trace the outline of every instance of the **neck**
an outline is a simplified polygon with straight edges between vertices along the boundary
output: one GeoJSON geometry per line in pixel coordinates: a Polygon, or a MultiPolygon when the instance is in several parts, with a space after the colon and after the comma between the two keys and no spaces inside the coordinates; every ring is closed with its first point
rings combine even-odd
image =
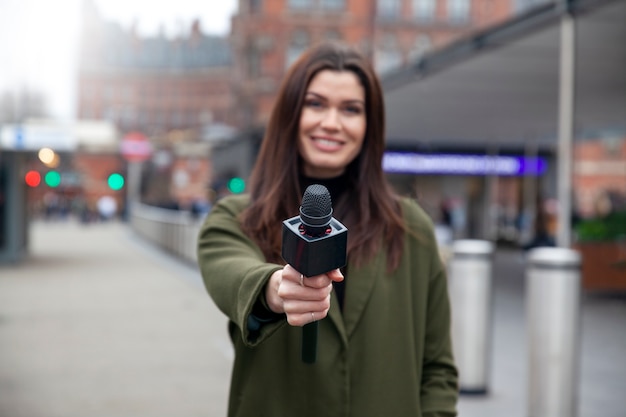
{"type": "Polygon", "coordinates": [[[326,187],[329,191],[333,202],[337,202],[341,196],[347,188],[348,182],[348,178],[345,173],[338,176],[330,178],[321,178],[309,177],[303,174],[301,174],[299,178],[301,189],[304,190],[310,185],[315,184],[320,184],[326,187]]]}

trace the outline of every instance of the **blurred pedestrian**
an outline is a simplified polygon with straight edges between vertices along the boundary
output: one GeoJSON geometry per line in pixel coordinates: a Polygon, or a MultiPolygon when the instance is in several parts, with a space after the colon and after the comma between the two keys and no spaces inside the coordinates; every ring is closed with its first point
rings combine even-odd
{"type": "Polygon", "coordinates": [[[117,203],[113,196],[104,195],[99,198],[97,202],[97,208],[101,221],[108,221],[112,219],[117,213],[117,203]]]}
{"type": "Polygon", "coordinates": [[[208,292],[230,321],[228,327],[235,351],[228,416],[373,416],[456,416],[457,374],[451,350],[449,305],[445,270],[440,260],[431,220],[414,200],[399,197],[388,184],[381,169],[384,146],[384,111],[381,87],[368,60],[354,50],[330,43],[309,49],[290,69],[281,86],[249,184],[250,195],[223,197],[208,215],[199,235],[198,250],[199,263],[208,292]],[[335,218],[348,227],[348,267],[307,279],[281,259],[281,222],[298,214],[304,189],[314,183],[325,185],[331,193],[335,218]],[[313,364],[303,363],[300,358],[301,326],[319,320],[318,360],[313,364]]]}

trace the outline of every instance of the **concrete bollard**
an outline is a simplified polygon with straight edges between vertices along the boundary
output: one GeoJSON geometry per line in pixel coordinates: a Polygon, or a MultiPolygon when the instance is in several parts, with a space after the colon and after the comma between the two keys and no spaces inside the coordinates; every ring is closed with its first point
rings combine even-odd
{"type": "Polygon", "coordinates": [[[580,296],[581,276],[580,272],[581,258],[579,253],[571,249],[547,247],[532,250],[528,253],[526,302],[528,333],[529,371],[528,378],[528,417],[577,417],[580,331],[580,296]]]}
{"type": "Polygon", "coordinates": [[[494,246],[490,241],[466,239],[454,241],[452,245],[452,256],[449,263],[449,288],[452,308],[452,336],[456,363],[459,371],[459,384],[461,394],[485,395],[488,390],[489,359],[491,351],[492,317],[492,258],[494,246]]]}

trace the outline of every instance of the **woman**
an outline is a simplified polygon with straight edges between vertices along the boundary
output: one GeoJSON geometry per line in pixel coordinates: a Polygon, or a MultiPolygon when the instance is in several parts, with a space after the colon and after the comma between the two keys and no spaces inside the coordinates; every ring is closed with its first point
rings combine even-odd
{"type": "Polygon", "coordinates": [[[281,86],[250,181],[250,195],[222,198],[207,218],[198,238],[198,259],[207,290],[219,308],[227,315],[235,356],[229,404],[229,416],[359,416],[456,416],[457,375],[451,351],[449,305],[444,268],[440,261],[431,221],[413,200],[397,197],[385,180],[381,165],[384,148],[384,111],[381,87],[368,61],[354,50],[326,43],[307,51],[291,68],[281,86]],[[305,277],[281,259],[281,221],[297,215],[304,189],[315,182],[326,186],[332,195],[333,216],[348,228],[348,267],[315,277],[305,277]],[[311,365],[300,361],[301,326],[319,320],[317,362],[311,365]]]}

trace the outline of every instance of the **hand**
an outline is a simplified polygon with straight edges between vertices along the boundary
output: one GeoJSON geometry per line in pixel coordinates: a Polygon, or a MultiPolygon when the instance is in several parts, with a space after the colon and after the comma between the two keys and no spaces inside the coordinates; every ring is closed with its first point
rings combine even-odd
{"type": "Polygon", "coordinates": [[[330,297],[332,290],[332,282],[341,282],[344,278],[339,269],[334,270],[327,273],[312,277],[304,277],[290,265],[286,265],[283,269],[275,272],[271,277],[265,289],[266,300],[271,310],[276,313],[285,313],[289,324],[293,326],[301,326],[325,318],[330,307],[330,297]]]}

